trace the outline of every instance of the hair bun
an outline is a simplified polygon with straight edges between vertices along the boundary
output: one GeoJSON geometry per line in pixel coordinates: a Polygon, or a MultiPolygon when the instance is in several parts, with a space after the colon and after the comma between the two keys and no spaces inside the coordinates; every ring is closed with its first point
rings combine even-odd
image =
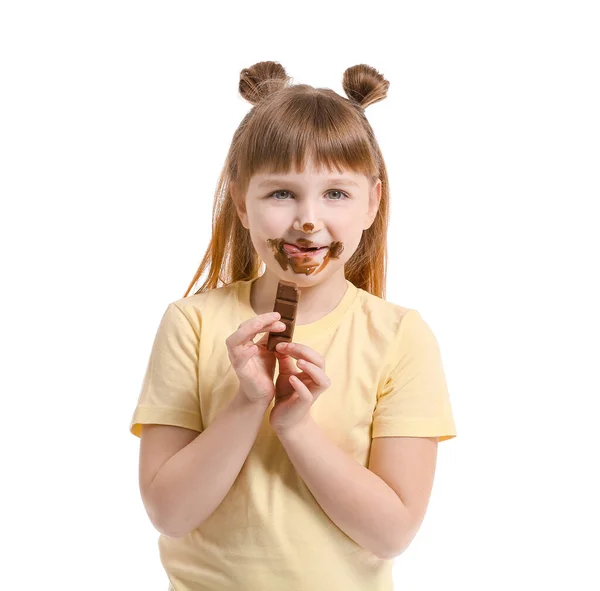
{"type": "Polygon", "coordinates": [[[349,68],[344,72],[342,84],[344,90],[350,100],[360,105],[363,109],[370,105],[386,98],[388,89],[390,83],[374,68],[365,64],[359,64],[349,68]]]}
{"type": "Polygon", "coordinates": [[[243,98],[253,105],[256,105],[271,94],[285,87],[290,79],[282,65],[277,62],[269,61],[263,61],[255,64],[248,68],[242,70],[240,74],[239,91],[243,98]]]}

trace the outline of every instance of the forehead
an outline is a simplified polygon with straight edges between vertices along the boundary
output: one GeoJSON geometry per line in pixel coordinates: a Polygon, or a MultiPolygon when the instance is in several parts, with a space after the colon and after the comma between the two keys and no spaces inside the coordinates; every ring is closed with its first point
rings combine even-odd
{"type": "Polygon", "coordinates": [[[316,166],[310,161],[302,171],[291,169],[287,171],[274,172],[268,171],[261,171],[252,176],[251,184],[259,188],[283,181],[287,182],[306,183],[330,183],[345,184],[348,186],[360,187],[363,183],[366,177],[361,173],[346,169],[335,169],[331,170],[323,166],[316,166]]]}

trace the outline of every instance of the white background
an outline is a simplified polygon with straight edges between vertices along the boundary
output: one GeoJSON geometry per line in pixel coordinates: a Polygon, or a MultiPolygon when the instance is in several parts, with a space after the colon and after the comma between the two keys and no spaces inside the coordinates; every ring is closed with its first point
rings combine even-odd
{"type": "Polygon", "coordinates": [[[599,21],[596,2],[569,1],[301,3],[101,2],[12,2],[0,7],[0,166],[2,274],[1,338],[2,454],[2,589],[123,590],[167,591],[167,580],[159,561],[156,532],[147,518],[138,490],[138,441],[128,430],[155,332],[167,304],[182,297],[208,245],[214,190],[233,133],[250,106],[238,93],[239,71],[263,59],[281,62],[294,81],[340,92],[343,70],[360,62],[373,66],[391,82],[387,99],[366,109],[389,168],[391,195],[387,300],[419,310],[436,333],[442,352],[459,437],[440,444],[434,489],[425,522],[409,549],[395,560],[395,587],[404,591],[459,590],[598,589],[598,489],[599,303],[600,154],[599,21]]]}

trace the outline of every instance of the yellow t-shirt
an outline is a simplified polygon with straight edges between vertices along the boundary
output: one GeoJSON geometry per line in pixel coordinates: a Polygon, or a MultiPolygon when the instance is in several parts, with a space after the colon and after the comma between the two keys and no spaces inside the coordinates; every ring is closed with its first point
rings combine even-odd
{"type": "MultiPolygon", "coordinates": [[[[297,473],[269,422],[270,407],[266,412],[257,437],[237,479],[219,507],[200,526],[181,539],[159,536],[158,546],[162,563],[174,591],[319,591],[392,591],[392,560],[382,560],[357,544],[331,521],[297,473]]],[[[347,280],[348,289],[335,310],[313,323],[295,326],[293,341],[312,347],[324,357],[331,385],[312,406],[311,415],[333,442],[367,468],[372,438],[387,436],[438,437],[440,442],[457,436],[437,339],[417,310],[403,308],[355,287],[347,280]]],[[[225,340],[244,321],[257,315],[250,305],[251,279],[184,298],[169,304],[158,328],[140,394],[129,428],[139,438],[142,424],[156,423],[181,426],[202,432],[228,404],[237,391],[239,381],[229,361],[225,340]]]]}

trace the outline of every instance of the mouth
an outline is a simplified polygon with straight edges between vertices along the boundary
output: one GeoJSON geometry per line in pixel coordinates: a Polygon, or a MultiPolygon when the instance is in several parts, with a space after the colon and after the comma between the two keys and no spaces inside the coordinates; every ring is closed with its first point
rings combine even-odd
{"type": "Polygon", "coordinates": [[[306,248],[293,244],[287,243],[283,243],[283,249],[285,253],[291,256],[301,257],[304,256],[316,256],[321,253],[326,251],[328,248],[327,246],[306,248]]]}

